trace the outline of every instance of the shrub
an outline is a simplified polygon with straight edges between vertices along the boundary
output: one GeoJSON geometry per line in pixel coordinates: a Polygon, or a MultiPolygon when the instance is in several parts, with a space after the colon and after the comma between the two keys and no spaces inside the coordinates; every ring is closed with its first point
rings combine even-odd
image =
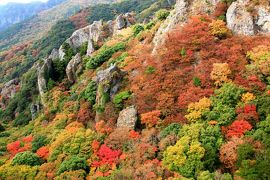
{"type": "Polygon", "coordinates": [[[125,44],[123,43],[119,43],[111,47],[103,46],[95,56],[91,57],[87,60],[86,67],[89,69],[95,69],[111,58],[113,54],[119,51],[125,50],[125,44]]]}
{"type": "Polygon", "coordinates": [[[158,12],[157,11],[155,15],[157,19],[162,21],[163,20],[164,20],[169,16],[170,12],[168,10],[164,9],[160,9],[158,12]]]}
{"type": "Polygon", "coordinates": [[[161,112],[158,110],[154,110],[156,111],[150,111],[152,112],[145,113],[141,115],[141,121],[142,123],[147,125],[147,127],[152,127],[160,123],[161,119],[160,120],[161,112]]]}
{"type": "Polygon", "coordinates": [[[118,57],[114,59],[110,60],[108,64],[110,65],[115,64],[121,63],[130,55],[126,52],[123,53],[118,57]]]}
{"type": "Polygon", "coordinates": [[[61,173],[59,176],[55,177],[55,180],[71,179],[76,180],[74,179],[78,180],[82,180],[85,179],[87,173],[83,170],[77,170],[73,171],[69,171],[61,173]]]}
{"type": "Polygon", "coordinates": [[[200,78],[196,77],[193,77],[193,82],[194,86],[198,87],[201,86],[201,82],[200,78]]]}
{"type": "Polygon", "coordinates": [[[156,69],[152,66],[148,66],[145,72],[147,74],[151,74],[155,73],[156,69]]]}
{"type": "Polygon", "coordinates": [[[81,56],[82,56],[86,55],[88,46],[88,42],[84,42],[86,43],[83,43],[81,47],[79,48],[79,52],[81,56]]]}
{"type": "Polygon", "coordinates": [[[169,135],[173,135],[171,134],[178,135],[179,132],[181,128],[181,125],[176,123],[173,123],[171,124],[165,128],[160,132],[160,137],[163,138],[167,137],[169,135]]]}
{"type": "Polygon", "coordinates": [[[80,98],[82,98],[86,100],[93,105],[95,104],[96,100],[97,85],[95,81],[91,81],[83,92],[81,93],[80,98]]]}
{"type": "Polygon", "coordinates": [[[220,20],[213,20],[212,23],[209,24],[210,28],[210,31],[212,35],[217,37],[220,38],[224,38],[228,37],[231,33],[229,29],[227,27],[224,21],[220,20]]]}
{"type": "Polygon", "coordinates": [[[239,137],[243,136],[246,132],[252,129],[252,126],[249,124],[250,123],[244,120],[237,120],[233,122],[227,129],[226,137],[228,138],[235,137],[239,137]]]}
{"type": "Polygon", "coordinates": [[[203,98],[198,102],[189,104],[188,109],[188,113],[190,113],[185,116],[190,122],[194,122],[201,119],[203,114],[204,112],[205,114],[205,112],[210,110],[211,102],[212,101],[208,98],[203,98]]]}
{"type": "Polygon", "coordinates": [[[269,114],[267,118],[265,119],[267,120],[262,121],[257,124],[256,129],[253,133],[252,136],[255,140],[259,140],[260,141],[269,148],[270,148],[270,115],[269,114]]]}
{"type": "Polygon", "coordinates": [[[215,83],[216,86],[220,86],[224,83],[226,83],[230,82],[230,79],[228,77],[231,73],[231,71],[228,64],[226,63],[214,63],[213,65],[213,69],[211,73],[211,79],[216,82],[215,83]]]}
{"type": "Polygon", "coordinates": [[[114,100],[113,98],[113,102],[115,106],[115,107],[119,108],[123,108],[123,101],[129,99],[131,95],[132,94],[128,91],[124,91],[122,92],[121,92],[115,95],[114,100]]]}
{"type": "Polygon", "coordinates": [[[172,171],[175,171],[188,178],[192,178],[196,176],[203,168],[203,164],[202,159],[203,158],[205,154],[205,150],[198,141],[194,140],[187,136],[183,136],[174,146],[169,146],[165,151],[163,155],[163,160],[162,162],[165,167],[172,171]]]}
{"type": "Polygon", "coordinates": [[[64,160],[61,164],[57,173],[59,175],[64,172],[67,171],[82,170],[89,171],[89,168],[88,163],[87,163],[85,158],[76,156],[72,156],[70,159],[64,160]]]}
{"type": "Polygon", "coordinates": [[[140,32],[144,31],[144,27],[141,25],[138,24],[134,25],[132,29],[133,33],[133,36],[137,36],[140,32]]]}
{"type": "Polygon", "coordinates": [[[49,155],[49,148],[45,146],[44,146],[40,148],[36,151],[36,153],[39,157],[43,159],[47,159],[49,155]]]}
{"type": "Polygon", "coordinates": [[[245,143],[240,145],[239,145],[237,149],[237,156],[238,154],[237,163],[237,167],[241,167],[240,166],[242,162],[242,161],[250,159],[251,160],[255,158],[255,151],[252,145],[247,143],[245,143]]]}
{"type": "Polygon", "coordinates": [[[16,154],[16,155],[12,160],[12,165],[22,165],[37,166],[42,164],[43,162],[43,160],[41,159],[35,154],[29,151],[25,151],[27,152],[24,152],[16,154]]]}
{"type": "Polygon", "coordinates": [[[38,136],[35,138],[34,139],[32,143],[32,151],[35,152],[41,147],[46,145],[48,142],[46,138],[47,137],[40,135],[42,136],[38,136]]]}
{"type": "Polygon", "coordinates": [[[147,23],[144,28],[147,30],[149,30],[154,26],[155,26],[156,23],[154,21],[150,21],[152,22],[147,23]]]}
{"type": "Polygon", "coordinates": [[[14,165],[6,164],[0,167],[0,178],[3,179],[34,179],[37,174],[39,169],[38,168],[37,166],[33,166],[21,165],[14,165]]]}
{"type": "Polygon", "coordinates": [[[0,132],[1,132],[5,131],[5,127],[1,124],[0,125],[0,132]]]}

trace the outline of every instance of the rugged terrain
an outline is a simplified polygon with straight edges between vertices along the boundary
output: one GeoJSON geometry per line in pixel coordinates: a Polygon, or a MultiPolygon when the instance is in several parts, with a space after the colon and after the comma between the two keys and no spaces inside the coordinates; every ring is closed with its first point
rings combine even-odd
{"type": "Polygon", "coordinates": [[[195,0],[157,1],[147,0],[143,1],[131,0],[105,5],[101,4],[84,9],[67,19],[60,21],[39,39],[27,44],[13,46],[1,53],[0,72],[3,77],[1,81],[0,142],[0,179],[196,179],[200,180],[269,179],[270,149],[270,30],[270,3],[266,0],[259,1],[251,0],[211,0],[207,1],[195,0]]]}

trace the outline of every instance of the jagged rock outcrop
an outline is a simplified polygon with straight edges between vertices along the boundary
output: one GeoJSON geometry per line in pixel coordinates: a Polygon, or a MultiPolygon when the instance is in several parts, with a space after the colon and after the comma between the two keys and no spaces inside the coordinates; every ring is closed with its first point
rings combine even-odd
{"type": "Polygon", "coordinates": [[[114,23],[114,33],[118,32],[117,31],[128,27],[135,23],[136,20],[135,19],[134,14],[130,13],[125,13],[127,14],[122,14],[118,16],[117,17],[114,23]]]}
{"type": "Polygon", "coordinates": [[[103,21],[97,21],[93,22],[89,27],[89,33],[88,44],[87,55],[89,56],[95,51],[95,47],[94,43],[97,43],[104,40],[105,37],[103,36],[106,34],[103,30],[103,21]]]}
{"type": "Polygon", "coordinates": [[[101,119],[99,118],[101,113],[98,112],[104,112],[105,105],[108,100],[112,100],[114,95],[117,93],[120,88],[121,82],[123,78],[126,73],[122,71],[115,65],[112,66],[104,70],[99,71],[97,72],[97,76],[93,79],[96,81],[98,88],[97,87],[96,102],[96,106],[95,104],[98,113],[96,114],[96,121],[98,121],[101,119]]]}
{"type": "Polygon", "coordinates": [[[10,82],[5,83],[2,89],[1,88],[1,93],[0,93],[2,98],[8,99],[13,98],[15,94],[19,89],[19,80],[17,79],[13,79],[9,81],[10,82]]]}
{"type": "Polygon", "coordinates": [[[66,72],[68,80],[72,83],[74,83],[76,81],[78,74],[80,74],[82,71],[83,70],[82,61],[81,55],[79,53],[77,54],[76,54],[68,64],[66,68],[66,72]]]}
{"type": "Polygon", "coordinates": [[[63,46],[64,45],[60,46],[59,50],[58,50],[60,62],[61,61],[64,59],[65,54],[63,46]]]}
{"type": "Polygon", "coordinates": [[[126,127],[131,129],[135,129],[138,118],[137,115],[137,108],[136,110],[135,106],[130,106],[123,110],[119,113],[119,116],[117,120],[117,128],[119,128],[126,127]]]}
{"type": "Polygon", "coordinates": [[[136,22],[134,14],[130,13],[125,13],[127,14],[122,14],[118,16],[117,17],[115,21],[107,21],[109,22],[98,21],[92,22],[94,23],[87,27],[89,27],[89,35],[88,44],[87,55],[90,56],[95,50],[95,44],[99,44],[103,43],[105,39],[111,36],[116,33],[120,30],[126,28],[130,26],[136,22]]]}
{"type": "Polygon", "coordinates": [[[158,47],[164,43],[165,39],[165,35],[176,27],[176,25],[181,25],[185,23],[186,23],[190,16],[192,16],[200,14],[212,14],[214,11],[217,4],[220,0],[210,0],[206,1],[198,0],[177,0],[175,6],[175,8],[161,25],[156,34],[153,40],[153,42],[154,48],[153,53],[155,53],[158,47]]]}
{"type": "Polygon", "coordinates": [[[84,43],[88,42],[89,36],[89,26],[88,25],[87,27],[80,29],[77,30],[73,33],[71,37],[66,40],[66,43],[68,43],[72,49],[76,50],[77,48],[81,47],[84,43]]]}
{"type": "Polygon", "coordinates": [[[39,112],[40,112],[41,108],[40,104],[38,103],[33,103],[35,104],[31,104],[30,109],[31,114],[32,118],[33,121],[36,117],[37,117],[39,112]]]}
{"type": "Polygon", "coordinates": [[[53,61],[54,61],[59,58],[59,50],[55,49],[53,49],[49,57],[48,58],[52,60],[53,61]]]}
{"type": "Polygon", "coordinates": [[[232,30],[234,34],[247,35],[254,35],[258,33],[269,33],[270,31],[270,8],[268,4],[268,6],[264,6],[260,5],[254,7],[251,13],[248,7],[251,3],[250,0],[239,0],[237,1],[232,3],[228,9],[226,14],[227,24],[228,28],[232,30]]]}
{"type": "Polygon", "coordinates": [[[43,64],[39,64],[38,68],[37,66],[38,83],[39,95],[40,93],[42,103],[44,106],[44,95],[47,90],[47,85],[48,79],[52,71],[52,60],[48,58],[44,60],[43,64]]]}
{"type": "MultiPolygon", "coordinates": [[[[75,51],[79,48],[85,43],[88,42],[89,38],[89,27],[91,26],[86,26],[86,27],[76,30],[65,42],[66,44],[67,42],[74,51],[75,51]]],[[[65,55],[64,48],[63,50],[63,45],[59,48],[58,52],[58,56],[60,60],[63,60],[65,55]]]]}

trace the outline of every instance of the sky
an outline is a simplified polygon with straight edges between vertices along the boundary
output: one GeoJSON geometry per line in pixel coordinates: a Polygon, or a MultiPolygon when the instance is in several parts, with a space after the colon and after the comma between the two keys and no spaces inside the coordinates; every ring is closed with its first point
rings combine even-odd
{"type": "Polygon", "coordinates": [[[0,0],[0,5],[3,5],[8,3],[11,2],[23,3],[27,3],[35,1],[40,1],[45,2],[49,0],[0,0]]]}

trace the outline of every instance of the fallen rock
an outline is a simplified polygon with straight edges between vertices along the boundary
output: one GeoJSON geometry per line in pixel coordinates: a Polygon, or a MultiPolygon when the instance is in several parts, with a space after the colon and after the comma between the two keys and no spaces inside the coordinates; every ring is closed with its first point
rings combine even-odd
{"type": "Polygon", "coordinates": [[[137,115],[137,111],[135,107],[136,106],[130,106],[123,110],[119,113],[119,116],[117,120],[117,128],[119,128],[126,127],[131,129],[135,129],[138,118],[137,115]]]}
{"type": "Polygon", "coordinates": [[[74,83],[76,81],[78,74],[80,74],[82,72],[83,68],[82,63],[82,59],[79,53],[77,54],[76,54],[68,64],[66,68],[66,72],[68,79],[71,83],[74,83]]]}

